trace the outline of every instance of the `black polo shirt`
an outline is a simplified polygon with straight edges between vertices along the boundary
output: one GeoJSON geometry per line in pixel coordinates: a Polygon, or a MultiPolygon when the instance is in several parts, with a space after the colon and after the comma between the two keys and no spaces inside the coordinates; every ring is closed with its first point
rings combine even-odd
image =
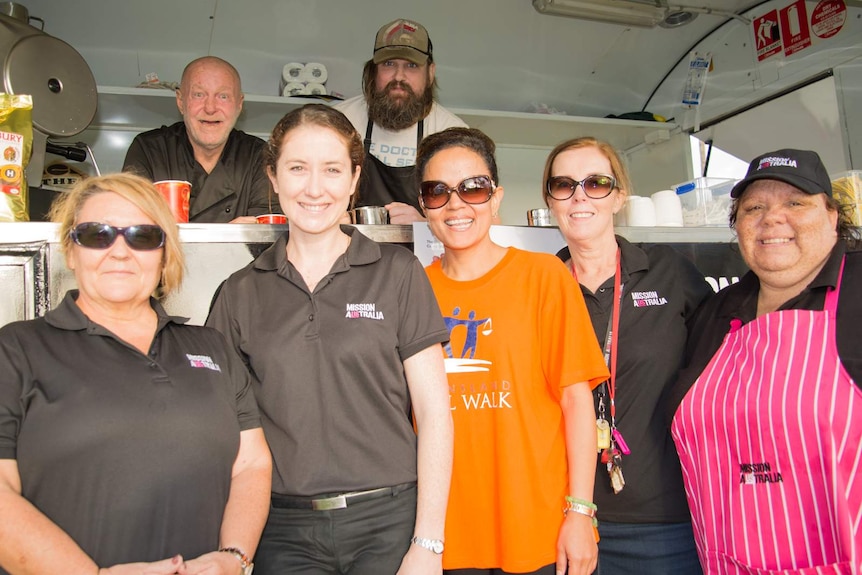
{"type": "MultiPolygon", "coordinates": [[[[690,521],[679,461],[672,439],[664,423],[664,398],[682,365],[688,331],[687,322],[699,305],[714,292],[702,275],[685,256],[665,245],[632,244],[622,237],[616,236],[621,252],[621,281],[624,285],[620,313],[616,390],[616,424],[632,452],[621,460],[627,486],[616,495],[610,485],[606,464],[597,463],[594,496],[601,520],[625,523],[662,523],[690,521]]],[[[609,277],[594,294],[586,287],[581,287],[598,341],[603,348],[614,304],[614,277],[609,277]]],[[[564,261],[571,259],[568,247],[556,254],[564,261]]],[[[597,398],[600,387],[593,391],[598,410],[597,398]]]]}
{"type": "Polygon", "coordinates": [[[262,151],[265,145],[264,140],[235,129],[231,130],[220,159],[209,175],[196,159],[183,122],[178,123],[142,133],[135,137],[126,154],[123,170],[137,173],[153,181],[174,179],[190,181],[191,187],[189,221],[199,223],[226,223],[239,216],[281,213],[277,197],[273,194],[270,202],[270,184],[263,166],[262,151]]]}
{"type": "Polygon", "coordinates": [[[100,566],[162,559],[179,553],[191,558],[218,548],[220,526],[230,488],[232,467],[238,451],[241,430],[260,426],[247,371],[217,330],[181,324],[186,319],[168,316],[157,302],[151,302],[158,315],[158,328],[149,354],[144,354],[89,320],[74,301],[78,291],[70,291],[58,308],[35,320],[8,324],[0,330],[0,459],[16,459],[22,483],[22,495],[69,535],[100,566]]]}
{"type": "MultiPolygon", "coordinates": [[[[844,367],[857,384],[862,386],[862,302],[862,251],[849,251],[844,242],[838,242],[820,272],[800,294],[784,303],[779,310],[803,309],[808,310],[823,310],[827,290],[836,285],[842,258],[846,256],[843,278],[839,296],[836,330],[836,338],[839,356],[844,367]]],[[[729,330],[731,320],[736,318],[746,324],[756,318],[757,301],[759,290],[759,280],[753,272],[749,272],[738,282],[723,289],[698,312],[693,320],[692,333],[686,355],[686,367],[682,372],[670,398],[669,413],[670,419],[688,390],[706,367],[720,346],[729,330]]]]}
{"type": "Polygon", "coordinates": [[[273,456],[273,491],[280,494],[306,496],[369,489],[416,481],[416,437],[410,416],[411,404],[402,362],[423,349],[448,340],[448,334],[425,272],[413,254],[399,246],[375,243],[350,226],[341,227],[352,239],[349,247],[310,294],[300,274],[286,258],[287,233],[255,260],[226,280],[214,302],[207,324],[223,331],[250,368],[264,428],[273,456]]]}

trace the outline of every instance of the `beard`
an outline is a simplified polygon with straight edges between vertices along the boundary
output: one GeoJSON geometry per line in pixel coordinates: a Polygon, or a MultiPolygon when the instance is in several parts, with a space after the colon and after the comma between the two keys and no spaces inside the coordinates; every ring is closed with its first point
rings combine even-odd
{"type": "Polygon", "coordinates": [[[380,92],[373,85],[371,99],[368,104],[368,110],[369,118],[375,123],[389,131],[400,131],[416,124],[425,117],[430,110],[433,99],[433,93],[430,87],[425,90],[422,96],[417,96],[407,83],[393,80],[380,92]],[[391,91],[396,87],[406,92],[406,96],[397,98],[391,96],[391,91]]]}

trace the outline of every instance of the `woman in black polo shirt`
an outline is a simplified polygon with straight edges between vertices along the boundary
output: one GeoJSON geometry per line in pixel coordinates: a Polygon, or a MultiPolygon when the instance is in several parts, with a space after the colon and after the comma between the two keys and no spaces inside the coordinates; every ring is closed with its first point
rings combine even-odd
{"type": "Polygon", "coordinates": [[[236,573],[241,564],[247,572],[267,514],[271,464],[246,370],[218,332],[204,327],[183,325],[185,319],[168,315],[152,294],[164,297],[181,285],[184,262],[176,224],[166,202],[148,181],[127,173],[85,179],[52,207],[52,219],[58,223],[62,249],[78,284],[55,309],[38,319],[8,324],[0,333],[0,572],[52,575],[71,573],[135,574],[236,573]]]}
{"type": "Polygon", "coordinates": [[[668,246],[637,246],[614,234],[613,215],[622,208],[631,187],[627,172],[612,146],[592,138],[579,138],[557,145],[546,161],[543,198],[553,212],[567,245],[559,254],[580,284],[599,344],[604,352],[612,378],[594,390],[599,441],[594,494],[599,520],[599,572],[603,575],[638,573],[662,575],[700,573],[682,478],[679,460],[665,422],[662,399],[681,367],[688,333],[687,322],[700,303],[713,291],[691,262],[668,246]]]}
{"type": "Polygon", "coordinates": [[[264,428],[274,456],[272,507],[256,561],[255,574],[310,573],[392,574],[402,568],[440,571],[444,522],[451,468],[452,426],[441,344],[449,335],[424,272],[415,256],[400,246],[373,242],[351,226],[339,226],[356,190],[364,153],[360,137],[344,114],[324,105],[310,104],[287,114],[275,127],[265,152],[267,171],[291,229],[253,262],[226,280],[206,322],[224,332],[251,368],[264,428]]]}

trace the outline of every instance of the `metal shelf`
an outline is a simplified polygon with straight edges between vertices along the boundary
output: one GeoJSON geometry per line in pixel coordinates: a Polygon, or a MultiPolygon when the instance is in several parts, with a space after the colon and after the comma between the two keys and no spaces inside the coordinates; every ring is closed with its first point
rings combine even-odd
{"type": "MultiPolygon", "coordinates": [[[[600,118],[466,109],[449,109],[464,120],[468,125],[482,130],[501,146],[551,147],[564,140],[581,135],[590,135],[605,140],[618,149],[626,150],[649,140],[663,139],[677,128],[676,124],[600,118]]],[[[173,123],[181,119],[176,104],[174,91],[164,89],[132,88],[107,86],[98,86],[98,109],[90,129],[125,130],[138,132],[173,123]]],[[[327,102],[323,99],[251,95],[246,95],[242,113],[237,125],[238,129],[263,137],[269,134],[272,128],[285,113],[310,102],[327,102]]]]}

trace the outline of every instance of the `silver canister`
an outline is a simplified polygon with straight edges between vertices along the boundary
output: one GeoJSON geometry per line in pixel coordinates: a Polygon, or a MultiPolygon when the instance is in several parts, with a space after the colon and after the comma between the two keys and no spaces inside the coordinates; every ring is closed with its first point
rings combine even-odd
{"type": "Polygon", "coordinates": [[[527,217],[528,225],[534,227],[550,227],[554,224],[551,223],[551,213],[549,208],[538,208],[536,209],[531,209],[527,211],[527,217]]]}
{"type": "Polygon", "coordinates": [[[30,18],[28,9],[24,5],[14,2],[8,1],[10,2],[0,2],[0,13],[11,17],[26,23],[29,23],[30,18]]]}
{"type": "Polygon", "coordinates": [[[350,211],[351,217],[351,222],[355,224],[366,225],[381,225],[389,223],[389,215],[386,208],[377,206],[366,206],[356,208],[350,211]]]}

